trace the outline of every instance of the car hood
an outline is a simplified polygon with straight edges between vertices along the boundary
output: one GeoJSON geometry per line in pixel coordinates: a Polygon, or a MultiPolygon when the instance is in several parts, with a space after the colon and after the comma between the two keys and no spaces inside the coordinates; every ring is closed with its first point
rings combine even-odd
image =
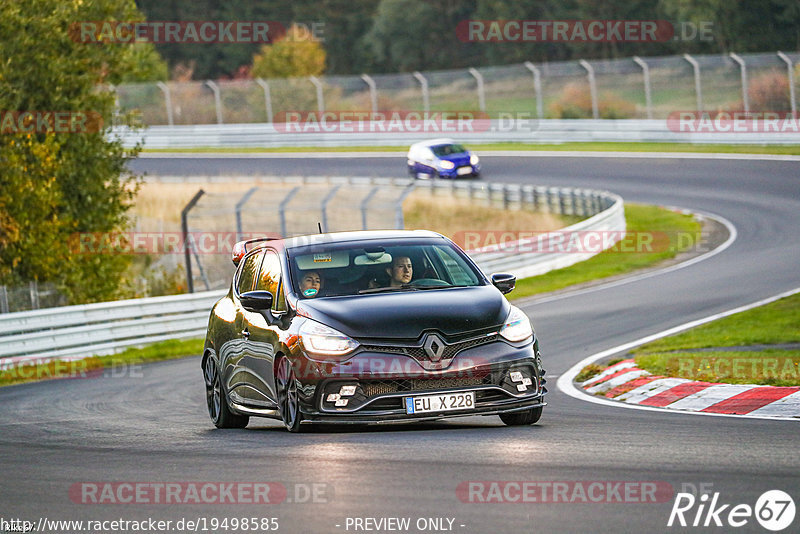
{"type": "Polygon", "coordinates": [[[356,338],[391,338],[418,339],[424,331],[434,329],[447,336],[451,336],[490,329],[498,329],[505,321],[510,310],[510,305],[505,298],[495,287],[489,285],[460,288],[421,290],[302,300],[298,305],[298,309],[311,318],[334,328],[349,336],[356,338]]]}
{"type": "Polygon", "coordinates": [[[445,160],[453,162],[456,166],[456,167],[468,165],[470,164],[470,153],[466,152],[465,153],[461,153],[444,156],[439,158],[441,160],[445,160]]]}

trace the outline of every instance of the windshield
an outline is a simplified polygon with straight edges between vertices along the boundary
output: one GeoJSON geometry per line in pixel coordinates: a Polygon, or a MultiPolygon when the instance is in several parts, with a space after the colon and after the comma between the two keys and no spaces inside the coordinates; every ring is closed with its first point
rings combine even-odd
{"type": "Polygon", "coordinates": [[[295,293],[302,298],[311,298],[399,291],[414,291],[483,285],[482,277],[464,257],[463,253],[450,244],[439,241],[435,244],[405,244],[394,246],[383,246],[377,242],[353,243],[307,247],[289,254],[295,293]]]}
{"type": "Polygon", "coordinates": [[[466,149],[462,145],[456,144],[447,144],[445,145],[440,145],[431,147],[431,149],[437,157],[444,157],[456,154],[466,153],[466,149]]]}

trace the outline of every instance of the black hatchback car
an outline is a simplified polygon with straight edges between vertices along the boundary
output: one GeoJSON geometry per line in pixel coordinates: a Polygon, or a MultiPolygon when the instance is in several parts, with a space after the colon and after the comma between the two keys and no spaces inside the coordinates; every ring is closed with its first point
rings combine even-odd
{"type": "Polygon", "coordinates": [[[508,425],[534,424],[541,416],[546,388],[536,336],[526,315],[502,296],[514,288],[515,276],[505,274],[485,275],[460,248],[444,236],[428,231],[372,231],[323,234],[278,240],[264,238],[237,243],[232,256],[236,269],[229,293],[214,305],[209,320],[202,362],[210,418],[218,428],[243,428],[252,416],[281,419],[289,431],[299,431],[302,423],[367,423],[432,420],[464,415],[498,415],[508,425]]]}

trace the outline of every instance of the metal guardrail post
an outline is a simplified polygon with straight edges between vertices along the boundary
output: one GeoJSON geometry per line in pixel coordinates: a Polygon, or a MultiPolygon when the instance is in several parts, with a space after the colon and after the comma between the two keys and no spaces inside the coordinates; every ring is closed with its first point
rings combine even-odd
{"type": "Polygon", "coordinates": [[[404,221],[403,210],[402,205],[404,201],[416,188],[416,184],[412,182],[404,190],[396,202],[395,209],[395,229],[404,229],[404,221]]]}
{"type": "Polygon", "coordinates": [[[282,200],[279,205],[279,213],[281,232],[281,237],[285,239],[288,235],[285,212],[286,207],[295,195],[301,188],[301,186],[295,186],[282,200]]]}
{"type": "Polygon", "coordinates": [[[194,288],[191,263],[191,256],[193,241],[189,238],[188,221],[188,213],[194,207],[205,192],[201,188],[181,211],[181,221],[182,233],[184,244],[184,254],[187,282],[187,288],[189,293],[194,293],[194,288]]]}
{"type": "Polygon", "coordinates": [[[326,195],[321,202],[321,225],[324,232],[329,232],[328,220],[327,215],[327,207],[329,203],[335,196],[339,189],[341,188],[342,184],[339,184],[332,188],[326,195]]]}
{"type": "Polygon", "coordinates": [[[174,126],[174,121],[170,90],[168,85],[163,82],[157,82],[157,87],[163,92],[165,99],[165,109],[166,107],[168,126],[174,126]]]}
{"type": "Polygon", "coordinates": [[[590,91],[592,106],[593,119],[599,119],[599,110],[595,75],[593,67],[585,60],[581,59],[579,63],[587,72],[588,79],[590,87],[590,91]]]}
{"type": "Polygon", "coordinates": [[[796,95],[794,83],[794,66],[792,60],[786,54],[781,51],[778,51],[777,54],[787,65],[789,86],[790,90],[790,105],[793,116],[797,113],[796,95]]]}
{"type": "Polygon", "coordinates": [[[264,92],[265,103],[265,107],[267,118],[267,123],[273,123],[273,111],[272,104],[270,87],[268,83],[264,80],[260,78],[256,78],[255,80],[257,84],[261,86],[264,92]]]}
{"type": "Polygon", "coordinates": [[[309,81],[315,86],[316,90],[317,103],[318,107],[318,113],[323,114],[325,110],[325,106],[322,82],[315,76],[309,76],[309,81]]]}
{"type": "Polygon", "coordinates": [[[368,85],[370,93],[371,106],[373,114],[378,112],[378,108],[377,87],[372,77],[366,74],[362,74],[361,79],[368,85]]]}
{"type": "Polygon", "coordinates": [[[237,234],[237,241],[241,240],[243,234],[241,213],[244,206],[249,199],[258,189],[258,187],[253,187],[247,191],[237,203],[235,206],[235,211],[237,234]]]}
{"type": "Polygon", "coordinates": [[[215,108],[216,114],[217,124],[223,124],[222,112],[222,108],[220,92],[219,86],[214,82],[208,79],[205,83],[212,91],[214,94],[215,108]]]}
{"type": "Polygon", "coordinates": [[[702,91],[700,75],[700,68],[698,63],[693,57],[688,54],[684,54],[683,56],[686,61],[689,62],[693,69],[694,73],[696,100],[697,109],[698,113],[702,112],[703,110],[702,91]]]}
{"type": "Polygon", "coordinates": [[[470,74],[474,77],[477,83],[478,102],[479,110],[485,113],[486,109],[485,94],[484,79],[481,73],[477,69],[473,68],[469,68],[468,70],[470,74]]]}
{"type": "Polygon", "coordinates": [[[414,78],[418,80],[420,84],[423,100],[423,109],[426,113],[430,111],[429,89],[427,80],[418,70],[413,73],[414,78]]]}
{"type": "Polygon", "coordinates": [[[728,55],[736,62],[737,62],[740,68],[741,76],[742,91],[743,105],[745,113],[749,113],[749,107],[748,86],[746,65],[744,60],[740,56],[732,52],[728,55]]]}
{"type": "Polygon", "coordinates": [[[536,95],[536,106],[538,118],[544,118],[543,109],[543,103],[540,71],[531,61],[525,61],[524,66],[533,74],[534,88],[536,95]]]}
{"type": "Polygon", "coordinates": [[[368,227],[367,215],[368,211],[368,205],[372,198],[378,191],[380,188],[380,186],[374,186],[367,195],[361,202],[360,207],[362,218],[362,229],[367,231],[368,227]]]}
{"type": "Polygon", "coordinates": [[[649,68],[646,62],[638,56],[634,56],[633,61],[642,68],[645,94],[646,108],[646,113],[647,119],[651,120],[653,119],[652,100],[650,76],[649,68]]]}

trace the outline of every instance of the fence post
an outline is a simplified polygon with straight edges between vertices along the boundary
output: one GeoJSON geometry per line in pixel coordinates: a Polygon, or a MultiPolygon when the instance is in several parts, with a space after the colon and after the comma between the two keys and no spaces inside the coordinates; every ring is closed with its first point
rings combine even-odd
{"type": "Polygon", "coordinates": [[[700,74],[700,68],[698,63],[693,57],[688,54],[684,54],[683,56],[686,61],[689,62],[693,69],[694,73],[696,100],[697,110],[700,114],[703,110],[702,96],[702,92],[700,74]]]}
{"type": "Polygon", "coordinates": [[[157,87],[163,92],[165,99],[165,106],[167,114],[168,125],[173,127],[174,121],[170,90],[168,85],[163,82],[157,82],[157,87]]]}
{"type": "Polygon", "coordinates": [[[368,85],[370,93],[371,107],[373,113],[377,113],[378,109],[377,88],[373,78],[366,74],[362,74],[361,79],[368,85]]]}
{"type": "Polygon", "coordinates": [[[794,117],[797,114],[796,97],[794,82],[794,74],[793,70],[794,68],[792,60],[784,53],[778,50],[777,55],[787,64],[788,74],[788,78],[790,90],[790,101],[791,111],[794,117]]]}
{"type": "Polygon", "coordinates": [[[265,106],[267,117],[267,123],[273,123],[273,111],[271,97],[271,93],[269,85],[266,81],[260,78],[256,78],[255,81],[263,88],[265,100],[265,106]]]}
{"type": "Polygon", "coordinates": [[[426,79],[419,71],[414,71],[413,75],[419,82],[421,86],[421,90],[423,99],[423,109],[426,113],[430,111],[429,90],[428,83],[426,79]]]}
{"type": "Polygon", "coordinates": [[[332,188],[328,193],[323,199],[321,203],[321,225],[324,232],[329,232],[328,222],[327,217],[327,207],[329,203],[335,196],[342,184],[339,184],[332,188]]]}
{"type": "Polygon", "coordinates": [[[368,209],[368,205],[372,198],[379,190],[381,186],[374,186],[367,195],[362,201],[360,207],[361,212],[362,216],[362,229],[367,231],[368,227],[367,215],[368,209]]]}
{"type": "Polygon", "coordinates": [[[187,282],[187,288],[189,293],[194,293],[194,288],[191,264],[191,256],[193,240],[190,240],[188,226],[188,213],[196,204],[204,193],[204,189],[200,189],[181,211],[181,223],[184,246],[184,254],[187,282]]]}
{"type": "Polygon", "coordinates": [[[221,104],[220,90],[218,85],[214,82],[208,79],[205,83],[212,91],[214,93],[214,97],[216,114],[217,124],[222,124],[223,122],[221,104]]]}
{"type": "Polygon", "coordinates": [[[237,241],[241,240],[243,232],[241,215],[242,209],[251,196],[258,190],[258,187],[253,187],[247,191],[237,203],[235,207],[235,211],[237,234],[237,241]]]}
{"type": "Polygon", "coordinates": [[[734,53],[729,53],[730,57],[739,65],[741,74],[742,94],[743,101],[743,105],[745,113],[749,113],[748,83],[747,78],[747,73],[745,61],[738,55],[734,53]]]}
{"type": "Polygon", "coordinates": [[[38,282],[35,280],[29,282],[29,288],[31,304],[31,310],[39,310],[38,286],[38,282]]]}
{"type": "Polygon", "coordinates": [[[318,112],[322,115],[325,110],[324,96],[323,91],[323,86],[320,80],[315,76],[309,76],[309,81],[315,86],[316,90],[317,101],[318,107],[318,112]]]}
{"type": "Polygon", "coordinates": [[[642,68],[645,94],[646,108],[646,113],[647,119],[653,120],[651,87],[649,68],[645,61],[638,56],[634,56],[633,61],[642,68]]]}
{"type": "Polygon", "coordinates": [[[539,69],[530,61],[526,61],[524,64],[527,69],[532,72],[533,76],[534,84],[534,88],[536,95],[536,104],[537,114],[540,119],[544,118],[543,117],[543,106],[541,82],[541,78],[539,69]]]}
{"type": "Polygon", "coordinates": [[[484,79],[481,73],[477,69],[473,68],[469,68],[468,70],[470,74],[474,77],[477,83],[478,102],[479,110],[483,112],[486,112],[485,94],[484,79]]]}
{"type": "Polygon", "coordinates": [[[295,186],[282,200],[279,205],[279,213],[281,232],[281,238],[285,238],[288,236],[285,213],[286,207],[291,200],[299,190],[300,190],[301,186],[295,186]]]}
{"type": "Polygon", "coordinates": [[[405,199],[413,192],[417,185],[413,182],[404,189],[404,190],[396,202],[395,207],[395,229],[404,229],[404,219],[402,205],[405,199]]]}
{"type": "Polygon", "coordinates": [[[9,313],[9,306],[7,288],[4,284],[0,288],[0,313],[9,313]]]}
{"type": "Polygon", "coordinates": [[[579,64],[587,71],[588,81],[589,81],[591,98],[593,119],[599,119],[599,114],[596,84],[594,69],[586,60],[580,59],[579,64]]]}

